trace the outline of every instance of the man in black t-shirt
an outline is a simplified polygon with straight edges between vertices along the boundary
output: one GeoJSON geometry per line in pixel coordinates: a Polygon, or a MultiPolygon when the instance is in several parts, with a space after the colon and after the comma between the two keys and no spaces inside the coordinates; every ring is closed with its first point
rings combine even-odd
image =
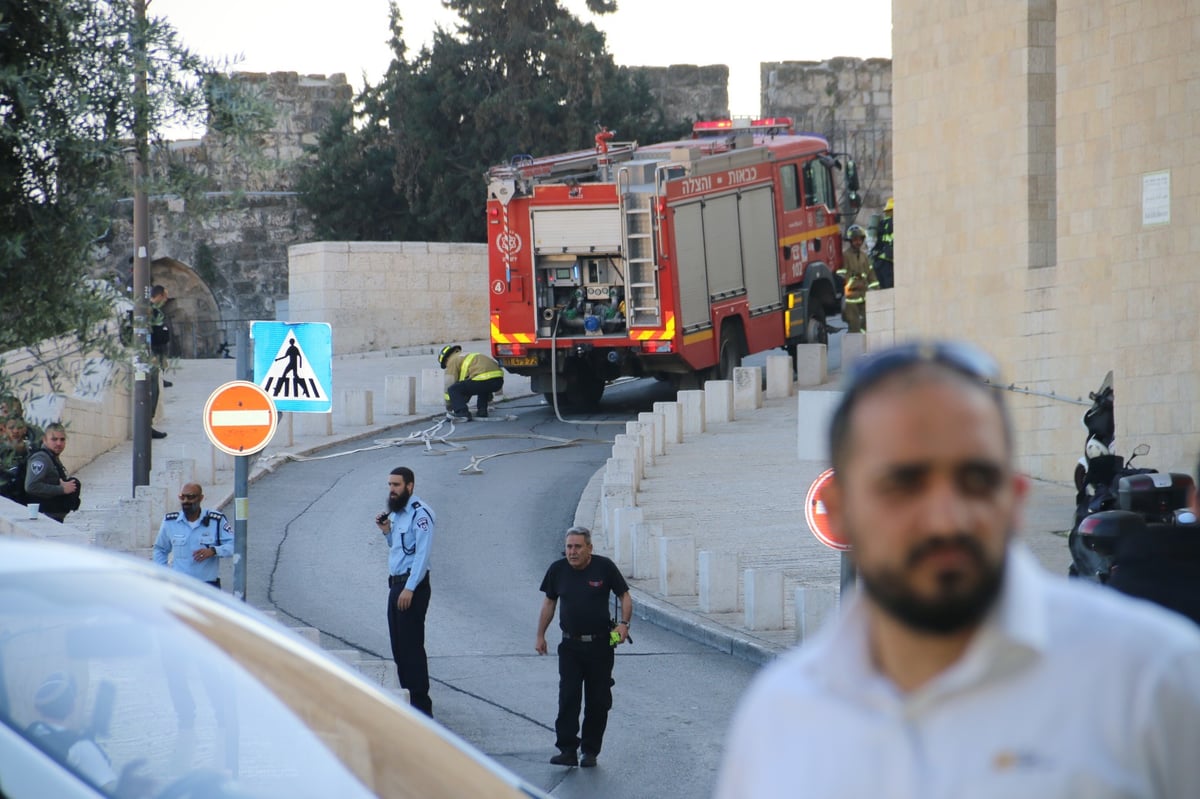
{"type": "Polygon", "coordinates": [[[547,653],[546,631],[554,616],[558,600],[563,599],[559,616],[562,640],[558,647],[559,667],[559,706],[555,726],[558,754],[549,761],[555,765],[594,767],[601,749],[608,713],[612,703],[612,674],[615,646],[627,639],[632,612],[632,602],[627,583],[614,563],[605,557],[593,555],[590,530],[576,525],[566,532],[565,557],[551,564],[539,588],[546,596],[540,611],[535,649],[541,656],[547,653]],[[620,598],[621,614],[614,629],[608,609],[610,593],[620,598]],[[581,703],[584,707],[581,738],[579,720],[581,703]],[[581,747],[582,761],[576,756],[581,747]]]}

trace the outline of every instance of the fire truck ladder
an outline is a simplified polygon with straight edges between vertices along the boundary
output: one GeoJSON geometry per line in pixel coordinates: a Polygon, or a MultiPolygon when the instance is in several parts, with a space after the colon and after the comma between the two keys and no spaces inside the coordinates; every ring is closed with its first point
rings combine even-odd
{"type": "Polygon", "coordinates": [[[633,184],[629,170],[622,168],[618,173],[618,192],[620,199],[621,232],[628,290],[627,313],[630,327],[659,327],[661,323],[661,306],[658,269],[655,251],[654,224],[653,216],[656,200],[654,184],[633,184]]]}

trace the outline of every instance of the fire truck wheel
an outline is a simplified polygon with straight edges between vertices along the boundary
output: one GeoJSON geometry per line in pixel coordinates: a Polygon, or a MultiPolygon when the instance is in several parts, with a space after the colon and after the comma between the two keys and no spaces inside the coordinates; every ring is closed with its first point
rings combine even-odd
{"type": "Polygon", "coordinates": [[[804,339],[805,343],[817,343],[828,344],[828,330],[825,324],[825,319],[823,311],[814,311],[806,321],[804,331],[804,339]]]}
{"type": "Polygon", "coordinates": [[[736,324],[727,324],[722,327],[716,378],[720,380],[732,380],[734,368],[740,366],[745,353],[745,347],[742,343],[742,337],[740,329],[736,324]]]}
{"type": "Polygon", "coordinates": [[[568,405],[574,408],[588,410],[594,409],[599,403],[605,389],[605,382],[604,378],[587,368],[578,368],[575,372],[565,394],[560,394],[559,399],[561,405],[565,396],[568,405]]]}

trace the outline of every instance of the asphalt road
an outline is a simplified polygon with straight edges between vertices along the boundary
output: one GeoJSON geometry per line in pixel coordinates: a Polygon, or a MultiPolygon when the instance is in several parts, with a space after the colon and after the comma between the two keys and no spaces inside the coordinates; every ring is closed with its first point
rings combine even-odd
{"type": "MultiPolygon", "coordinates": [[[[632,628],[634,643],[619,650],[615,672],[614,705],[598,769],[552,767],[557,688],[557,658],[534,653],[536,622],[542,597],[537,588],[548,564],[561,555],[563,540],[585,483],[610,455],[610,441],[636,413],[673,396],[665,384],[645,380],[610,387],[593,421],[618,421],[623,424],[562,424],[539,398],[530,398],[500,407],[519,419],[459,425],[451,440],[466,448],[360,445],[334,457],[285,465],[250,487],[248,586],[251,602],[320,629],[326,639],[389,658],[385,618],[387,548],[371,519],[385,506],[387,473],[397,465],[409,465],[417,473],[416,494],[438,514],[431,570],[432,595],[427,636],[435,717],[444,725],[546,791],[562,797],[605,796],[701,797],[711,794],[726,726],[735,704],[755,670],[755,666],[643,623],[632,628]],[[545,446],[579,438],[573,446],[494,457],[480,463],[481,475],[459,473],[475,457],[545,446]]],[[[390,430],[393,444],[412,430],[390,430]]]]}

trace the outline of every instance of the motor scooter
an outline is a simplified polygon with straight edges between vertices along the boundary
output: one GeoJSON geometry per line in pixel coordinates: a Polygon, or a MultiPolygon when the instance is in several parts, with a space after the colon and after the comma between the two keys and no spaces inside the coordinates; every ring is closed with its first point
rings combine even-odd
{"type": "MultiPolygon", "coordinates": [[[[1161,474],[1152,468],[1134,467],[1133,460],[1150,452],[1149,445],[1138,445],[1127,461],[1116,453],[1113,374],[1110,370],[1096,391],[1088,393],[1092,403],[1081,419],[1086,430],[1085,451],[1075,469],[1076,501],[1075,522],[1068,537],[1068,547],[1072,556],[1069,575],[1107,582],[1112,565],[1111,551],[1097,552],[1085,537],[1092,528],[1084,524],[1089,517],[1102,512],[1120,510],[1136,513],[1147,523],[1172,525],[1177,522],[1174,511],[1188,507],[1192,479],[1186,474],[1161,474]]],[[[1128,524],[1113,531],[1129,531],[1128,524]]]]}

